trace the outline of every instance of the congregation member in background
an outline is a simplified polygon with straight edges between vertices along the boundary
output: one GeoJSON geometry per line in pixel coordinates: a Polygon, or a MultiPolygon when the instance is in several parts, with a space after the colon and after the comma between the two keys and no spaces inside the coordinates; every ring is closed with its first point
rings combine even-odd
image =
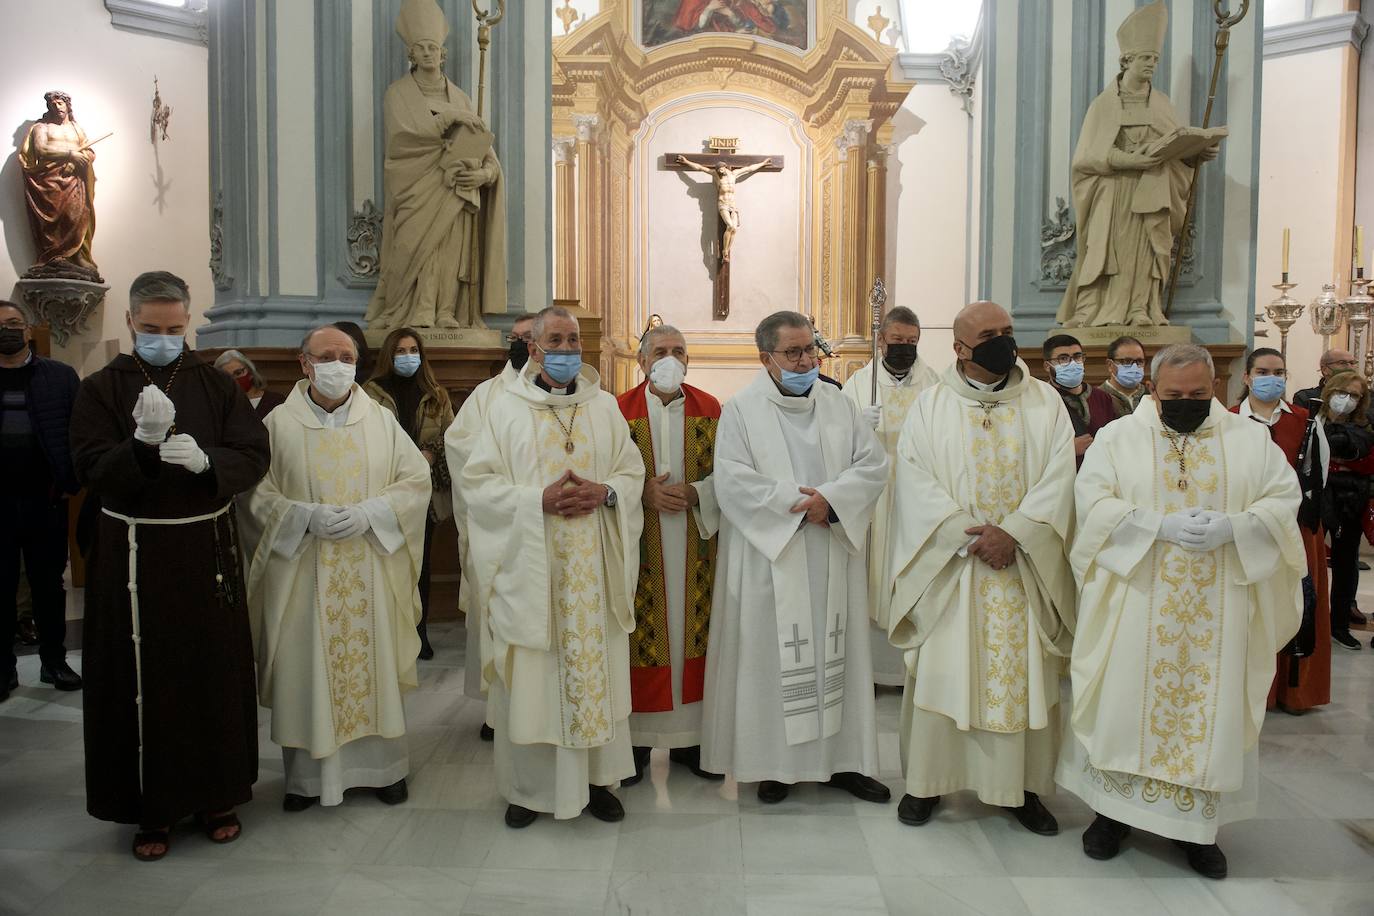
{"type": "Polygon", "coordinates": [[[1306,557],[1306,578],[1303,585],[1304,611],[1300,631],[1278,656],[1276,676],[1269,692],[1268,704],[1295,716],[1310,708],[1330,703],[1330,659],[1331,655],[1329,581],[1325,536],[1320,517],[1322,495],[1327,475],[1330,451],[1321,419],[1286,401],[1287,371],[1282,353],[1271,348],[1256,348],[1247,357],[1242,396],[1233,411],[1264,425],[1297,474],[1302,495],[1298,519],[1306,557]]]}
{"type": "Polygon", "coordinates": [[[365,392],[394,415],[405,433],[418,448],[431,469],[433,494],[425,522],[423,550],[418,586],[422,610],[418,631],[420,642],[419,659],[432,659],[434,654],[427,632],[430,604],[431,548],[436,524],[447,520],[452,514],[450,470],[444,446],[445,436],[455,417],[448,392],[438,383],[427,357],[422,337],[413,329],[401,328],[391,331],[380,350],[374,375],[364,388],[365,392]]]}
{"type": "Polygon", "coordinates": [[[234,808],[249,801],[258,770],[257,727],[252,644],[234,521],[230,515],[234,497],[255,485],[268,470],[268,434],[233,381],[186,345],[191,296],[183,280],[169,273],[152,271],[133,280],[126,321],[135,347],[83,381],[72,413],[71,446],[77,479],[100,505],[87,572],[83,642],[87,809],[94,818],[141,826],[132,843],[136,858],[155,861],[168,853],[170,828],[188,815],[197,815],[212,842],[230,843],[242,833],[234,808]]]}
{"type": "Polygon", "coordinates": [[[1061,396],[1073,426],[1076,466],[1081,466],[1084,454],[1102,428],[1117,418],[1118,411],[1112,397],[1104,391],[1095,388],[1084,380],[1086,354],[1080,342],[1069,334],[1058,334],[1048,337],[1042,347],[1045,370],[1051,383],[1061,396]]]}
{"type": "Polygon", "coordinates": [[[273,455],[270,470],[246,501],[253,532],[247,588],[257,646],[259,699],[271,712],[271,735],[283,752],[285,783],[284,811],[299,812],[314,804],[339,805],[348,788],[369,787],[387,805],[407,799],[408,754],[402,692],[415,687],[419,604],[416,582],[423,561],[420,552],[431,494],[429,465],[393,416],[365,395],[354,381],[357,350],[347,333],[325,325],[306,334],[298,354],[303,374],[283,406],[266,419],[273,455]]]}
{"type": "Polygon", "coordinates": [[[1144,383],[1146,361],[1144,347],[1138,339],[1128,336],[1122,336],[1111,342],[1107,349],[1107,377],[1101,387],[1115,402],[1118,416],[1126,416],[1134,412],[1148,392],[1144,383]]]}
{"type": "Polygon", "coordinates": [[[1301,603],[1299,581],[1307,566],[1297,520],[1301,497],[1299,482],[1282,451],[1255,422],[1231,413],[1215,400],[1213,359],[1203,347],[1173,344],[1154,355],[1151,374],[1154,397],[1130,416],[1105,428],[1078,475],[1075,490],[1077,525],[1071,556],[1080,591],[1080,613],[1072,654],[1072,729],[1056,779],[1098,813],[1081,840],[1087,857],[1112,859],[1134,827],[1175,840],[1195,872],[1213,879],[1225,878],[1228,862],[1216,842],[1219,826],[1256,815],[1258,796],[1257,745],[1278,652],[1299,626],[1301,603]]]}
{"type": "Polygon", "coordinates": [[[1331,580],[1330,601],[1332,642],[1342,648],[1359,651],[1362,644],[1350,633],[1359,581],[1359,549],[1364,536],[1363,527],[1371,492],[1370,481],[1374,468],[1371,452],[1374,447],[1374,426],[1369,419],[1370,397],[1368,383],[1357,371],[1336,371],[1327,378],[1322,388],[1319,414],[1330,449],[1331,466],[1322,502],[1322,522],[1331,538],[1330,560],[1331,580]]]}
{"type": "Polygon", "coordinates": [[[1060,744],[1060,660],[1069,655],[1075,616],[1074,584],[1065,554],[1073,512],[1073,428],[1056,389],[1033,378],[1018,354],[1011,317],[999,304],[983,301],[968,305],[953,321],[956,362],[910,411],[899,444],[892,546],[889,627],[893,644],[916,653],[903,695],[900,740],[906,791],[896,814],[904,825],[927,824],[943,794],[972,789],[983,803],[1008,808],[1025,829],[1044,836],[1058,833],[1058,822],[1039,797],[1054,791],[1053,771],[1060,744]]]}
{"type": "Polygon", "coordinates": [[[905,682],[906,670],[903,653],[889,642],[887,624],[887,589],[891,581],[888,564],[888,535],[892,520],[896,446],[906,415],[920,393],[938,383],[938,374],[917,356],[921,331],[917,315],[906,307],[895,307],[884,316],[879,328],[880,365],[868,364],[856,371],[845,383],[844,391],[877,433],[889,460],[889,482],[875,508],[867,546],[870,630],[874,682],[880,686],[899,687],[905,682]],[[870,404],[874,373],[878,379],[878,403],[870,404]]]}
{"type": "Polygon", "coordinates": [[[461,572],[458,606],[463,613],[466,638],[464,664],[464,691],[466,696],[483,704],[484,715],[479,734],[481,740],[491,741],[495,735],[484,710],[488,691],[484,678],[484,663],[490,656],[484,649],[484,608],[478,590],[474,588],[475,574],[471,562],[471,550],[461,473],[485,421],[491,402],[503,391],[517,381],[529,357],[535,313],[524,313],[517,316],[506,339],[509,350],[508,359],[500,374],[479,384],[461,405],[444,438],[448,466],[452,484],[453,513],[458,534],[461,572]]]}
{"type": "Polygon", "coordinates": [[[1334,373],[1355,372],[1358,367],[1355,357],[1348,351],[1340,349],[1331,349],[1322,354],[1319,361],[1319,381],[1317,385],[1296,391],[1293,395],[1292,401],[1294,405],[1302,407],[1311,414],[1316,412],[1321,403],[1323,386],[1334,373]]]}
{"type": "Polygon", "coordinates": [[[358,355],[358,360],[355,370],[355,380],[360,386],[372,378],[374,368],[377,356],[367,343],[365,332],[356,322],[348,321],[334,322],[334,327],[345,332],[354,342],[358,355]]]}
{"type": "Polygon", "coordinates": [[[259,419],[264,419],[271,411],[285,402],[285,396],[267,389],[265,381],[253,362],[237,349],[227,349],[214,360],[214,366],[229,375],[245,394],[259,419]]]}
{"type": "Polygon", "coordinates": [[[582,362],[579,324],[567,309],[552,306],[540,312],[533,323],[531,360],[513,383],[495,396],[459,479],[468,518],[475,583],[484,612],[491,672],[488,716],[495,729],[494,756],[497,790],[509,803],[504,820],[513,830],[530,826],[542,812],[567,820],[586,810],[601,821],[622,821],[625,809],[610,789],[635,772],[628,720],[631,710],[629,634],[634,628],[633,598],[639,569],[644,464],[614,397],[600,389],[600,374],[582,362]]]}
{"type": "Polygon", "coordinates": [[[868,569],[862,558],[872,513],[888,482],[887,459],[871,426],[838,388],[819,380],[818,348],[806,316],[783,310],[766,317],[754,332],[761,368],[750,385],[723,406],[716,444],[714,480],[722,517],[706,677],[702,766],[710,772],[732,773],[739,782],[758,782],[757,797],[767,805],[783,801],[795,782],[818,782],[871,802],[887,803],[891,791],[874,777],[878,770],[875,705],[868,630],[868,569]]]}
{"type": "Polygon", "coordinates": [[[80,490],[73,469],[68,436],[71,416],[80,380],[71,367],[33,352],[31,332],[25,314],[16,304],[0,300],[0,470],[6,483],[0,499],[0,663],[0,702],[19,686],[13,645],[17,632],[17,600],[21,571],[28,582],[40,658],[40,681],[66,691],[81,689],[82,679],[65,660],[66,597],[63,579],[68,557],[68,497],[80,490]]]}
{"type": "Polygon", "coordinates": [[[685,337],[673,326],[661,325],[648,329],[640,341],[638,361],[646,380],[617,399],[645,466],[644,517],[639,575],[634,599],[635,629],[630,635],[631,689],[633,708],[629,723],[634,747],[635,774],[622,783],[629,786],[641,781],[653,747],[669,749],[669,759],[705,779],[724,779],[701,768],[702,701],[711,613],[719,513],[712,475],[714,446],[721,406],[710,394],[684,383],[689,361],[685,337]]]}

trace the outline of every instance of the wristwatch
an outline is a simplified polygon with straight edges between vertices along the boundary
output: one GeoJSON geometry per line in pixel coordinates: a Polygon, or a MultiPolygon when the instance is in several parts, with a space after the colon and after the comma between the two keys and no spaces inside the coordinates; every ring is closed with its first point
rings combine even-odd
{"type": "Polygon", "coordinates": [[[607,485],[603,485],[606,486],[607,494],[603,502],[604,507],[609,508],[615,508],[618,502],[618,497],[614,489],[607,485]]]}

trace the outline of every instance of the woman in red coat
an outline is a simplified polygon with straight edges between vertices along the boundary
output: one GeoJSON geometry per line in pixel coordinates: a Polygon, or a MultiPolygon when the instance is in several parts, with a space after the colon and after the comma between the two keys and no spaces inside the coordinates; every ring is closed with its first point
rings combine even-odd
{"type": "Polygon", "coordinates": [[[1279,445],[1298,474],[1304,497],[1299,519],[1316,604],[1312,620],[1316,630],[1309,655],[1297,659],[1286,650],[1279,655],[1276,675],[1267,704],[1295,715],[1313,707],[1330,703],[1330,658],[1331,654],[1329,588],[1325,539],[1320,520],[1320,494],[1329,457],[1320,419],[1313,421],[1306,410],[1284,400],[1287,375],[1283,357],[1276,349],[1258,348],[1248,355],[1244,379],[1246,386],[1241,399],[1233,411],[1268,426],[1272,440],[1279,445]],[[1308,457],[1306,476],[1299,461],[1308,457]],[[1291,668],[1297,666],[1296,679],[1291,668]]]}

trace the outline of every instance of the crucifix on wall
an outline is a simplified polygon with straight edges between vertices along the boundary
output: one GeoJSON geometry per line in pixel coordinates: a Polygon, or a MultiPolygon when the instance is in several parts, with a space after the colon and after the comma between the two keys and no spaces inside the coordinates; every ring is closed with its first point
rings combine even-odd
{"type": "Polygon", "coordinates": [[[737,154],[739,139],[714,137],[708,141],[709,154],[666,154],[665,159],[666,169],[674,171],[698,171],[712,176],[717,191],[718,249],[713,301],[713,320],[728,319],[730,302],[729,285],[731,253],[735,236],[741,227],[740,213],[735,193],[737,183],[758,171],[778,172],[784,169],[784,159],[780,156],[746,156],[737,154]]]}

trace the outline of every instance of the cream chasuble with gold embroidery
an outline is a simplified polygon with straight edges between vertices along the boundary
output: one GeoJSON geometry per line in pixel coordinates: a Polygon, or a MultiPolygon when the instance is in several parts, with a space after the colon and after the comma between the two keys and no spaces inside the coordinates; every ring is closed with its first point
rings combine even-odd
{"type": "Polygon", "coordinates": [[[1051,387],[1032,378],[1021,362],[997,390],[975,389],[952,367],[910,409],[898,446],[891,542],[888,623],[892,643],[915,654],[903,697],[902,748],[908,794],[924,798],[971,788],[988,804],[1021,805],[1024,791],[1051,792],[1058,731],[1058,658],[1069,655],[1074,617],[1074,586],[1064,548],[1072,521],[1072,426],[1061,399],[1051,387]],[[965,529],[988,524],[998,525],[1018,542],[1013,564],[999,571],[966,553],[972,539],[965,529]]]}
{"type": "Polygon", "coordinates": [[[1067,743],[1056,778],[1101,814],[1157,834],[1194,843],[1211,844],[1221,824],[1255,815],[1256,800],[1256,747],[1278,651],[1298,628],[1301,610],[1300,580],[1307,567],[1296,516],[1301,494],[1296,476],[1265,428],[1212,403],[1211,414],[1196,433],[1183,437],[1162,425],[1154,399],[1147,397],[1133,414],[1103,429],[1088,454],[1076,483],[1078,526],[1071,559],[1081,587],[1080,620],[1072,659],[1074,741],[1067,743]],[[1196,508],[1225,512],[1232,525],[1235,542],[1205,553],[1156,539],[1164,515],[1196,508]]]}
{"type": "Polygon", "coordinates": [[[630,710],[628,633],[634,628],[633,597],[637,577],[642,516],[643,461],[614,398],[600,389],[597,372],[584,366],[571,394],[549,393],[533,384],[540,365],[531,361],[516,382],[492,400],[487,420],[461,473],[478,602],[487,609],[485,640],[491,649],[484,678],[490,685],[490,716],[494,729],[498,789],[509,802],[564,818],[576,817],[587,804],[588,784],[611,785],[634,772],[628,726],[630,710]],[[583,479],[608,485],[617,493],[617,505],[571,519],[542,512],[542,490],[569,470],[583,479]]]}
{"type": "MultiPolygon", "coordinates": [[[[897,379],[884,367],[877,368],[878,384],[878,401],[883,410],[877,433],[884,446],[889,462],[889,483],[875,508],[868,546],[869,592],[873,673],[875,683],[884,686],[902,686],[906,675],[904,653],[889,643],[886,618],[888,589],[892,580],[889,568],[889,529],[892,515],[897,443],[908,412],[919,394],[938,383],[939,375],[924,361],[918,359],[903,378],[897,379]]],[[[874,366],[871,362],[855,372],[845,383],[843,391],[860,409],[870,406],[874,366]]]]}
{"type": "MultiPolygon", "coordinates": [[[[245,501],[251,535],[248,594],[257,646],[260,702],[272,710],[272,738],[284,748],[307,752],[302,762],[331,758],[352,742],[397,738],[406,733],[401,690],[416,686],[415,661],[419,607],[416,585],[430,485],[429,466],[392,416],[355,388],[348,402],[329,415],[308,399],[308,382],[301,381],[283,406],[266,419],[274,456],[269,473],[245,501]],[[307,532],[311,513],[316,505],[363,506],[371,526],[363,535],[343,540],[325,540],[307,532]]],[[[363,770],[385,770],[374,753],[363,770]]]]}

